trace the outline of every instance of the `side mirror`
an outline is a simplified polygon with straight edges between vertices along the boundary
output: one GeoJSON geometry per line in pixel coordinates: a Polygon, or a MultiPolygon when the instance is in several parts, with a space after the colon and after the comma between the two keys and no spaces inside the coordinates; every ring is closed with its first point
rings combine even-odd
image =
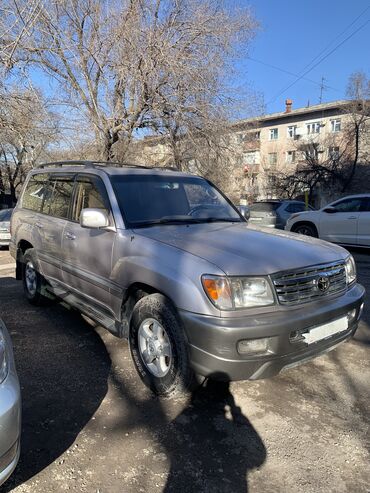
{"type": "Polygon", "coordinates": [[[237,207],[242,216],[248,221],[250,217],[250,210],[248,206],[241,205],[237,207]]]}
{"type": "Polygon", "coordinates": [[[80,225],[85,228],[95,228],[93,229],[103,228],[109,226],[109,219],[108,215],[106,211],[102,209],[90,208],[82,209],[80,216],[80,225]]]}
{"type": "Polygon", "coordinates": [[[336,213],[337,211],[337,209],[335,207],[329,206],[327,207],[324,209],[323,208],[323,212],[330,213],[336,213]]]}

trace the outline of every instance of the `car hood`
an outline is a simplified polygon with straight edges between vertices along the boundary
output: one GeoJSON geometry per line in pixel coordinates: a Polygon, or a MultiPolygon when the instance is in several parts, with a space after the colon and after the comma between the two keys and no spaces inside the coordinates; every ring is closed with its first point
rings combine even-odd
{"type": "Polygon", "coordinates": [[[348,254],[343,248],[324,241],[283,231],[273,231],[248,225],[244,223],[212,223],[213,224],[155,226],[150,228],[142,228],[135,230],[136,234],[161,242],[204,259],[216,265],[228,275],[266,275],[285,270],[288,270],[345,259],[348,254]]]}

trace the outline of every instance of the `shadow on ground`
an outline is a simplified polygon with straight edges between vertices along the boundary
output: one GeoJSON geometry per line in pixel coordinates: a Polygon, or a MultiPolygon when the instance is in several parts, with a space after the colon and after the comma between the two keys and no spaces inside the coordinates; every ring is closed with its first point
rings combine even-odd
{"type": "Polygon", "coordinates": [[[21,284],[10,278],[0,278],[0,296],[1,316],[5,322],[12,336],[16,363],[22,391],[23,406],[21,448],[20,462],[14,474],[0,489],[2,493],[8,492],[35,475],[54,461],[71,446],[76,437],[93,415],[106,395],[111,363],[104,344],[97,333],[83,320],[79,314],[56,303],[49,307],[39,308],[29,305],[22,296],[21,284]]]}
{"type": "MultiPolygon", "coordinates": [[[[1,314],[12,336],[17,367],[22,389],[23,407],[23,420],[21,458],[15,473],[0,489],[1,493],[7,493],[36,475],[66,452],[97,410],[107,393],[109,379],[121,398],[113,403],[118,413],[116,425],[110,432],[114,441],[130,429],[142,429],[144,441],[150,445],[153,435],[160,451],[166,455],[169,473],[163,492],[196,492],[201,491],[245,493],[248,489],[247,478],[248,471],[263,464],[266,457],[266,450],[261,438],[235,402],[227,383],[217,383],[210,381],[192,394],[189,400],[180,404],[180,411],[173,421],[167,414],[174,401],[155,398],[143,388],[137,377],[125,380],[113,369],[106,347],[97,332],[76,312],[57,303],[41,308],[30,306],[23,296],[21,285],[12,278],[1,278],[0,283],[1,314]],[[122,403],[129,412],[120,412],[122,403]]],[[[110,437],[99,418],[95,419],[93,428],[100,434],[100,441],[110,437]]],[[[148,476],[142,479],[145,491],[153,491],[148,476]]],[[[125,444],[120,442],[119,449],[111,452],[116,455],[125,453],[125,444]]],[[[120,353],[122,341],[117,345],[113,343],[120,353]]],[[[56,473],[54,464],[51,474],[56,473]]],[[[149,477],[154,473],[149,469],[149,477]]]]}

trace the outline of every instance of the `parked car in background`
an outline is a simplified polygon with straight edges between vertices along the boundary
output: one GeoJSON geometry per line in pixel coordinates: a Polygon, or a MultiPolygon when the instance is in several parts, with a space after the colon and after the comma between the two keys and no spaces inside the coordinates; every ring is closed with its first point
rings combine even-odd
{"type": "Polygon", "coordinates": [[[243,217],[248,221],[250,217],[250,210],[249,206],[245,205],[238,205],[237,208],[243,217]]]}
{"type": "Polygon", "coordinates": [[[182,392],[206,377],[230,380],[269,378],[286,368],[324,353],[354,334],[362,311],[364,288],[356,282],[355,260],[347,251],[336,245],[279,231],[267,232],[251,228],[230,201],[207,180],[198,176],[167,169],[128,166],[113,167],[93,162],[61,163],[48,164],[31,171],[11,219],[12,231],[10,251],[16,262],[16,278],[23,281],[24,293],[31,304],[42,304],[50,294],[58,296],[118,336],[128,338],[133,362],[142,380],[156,393],[166,395],[182,392]]]}
{"type": "MultiPolygon", "coordinates": [[[[293,200],[268,200],[256,202],[249,206],[250,214],[249,223],[272,228],[284,229],[286,223],[289,217],[294,213],[302,212],[307,210],[305,202],[293,200]]],[[[314,210],[311,206],[307,206],[309,210],[314,210]]]]}
{"type": "Polygon", "coordinates": [[[15,468],[19,459],[20,449],[21,413],[21,405],[20,388],[14,362],[10,337],[2,320],[0,318],[0,485],[5,482],[15,468]]]}
{"type": "Polygon", "coordinates": [[[292,215],[286,225],[286,230],[323,239],[332,242],[350,246],[355,246],[370,247],[370,194],[363,194],[344,197],[329,204],[317,211],[310,211],[292,215]]]}
{"type": "Polygon", "coordinates": [[[9,246],[10,238],[10,223],[11,215],[13,211],[13,209],[2,209],[4,210],[0,210],[0,247],[3,246],[9,246]]]}

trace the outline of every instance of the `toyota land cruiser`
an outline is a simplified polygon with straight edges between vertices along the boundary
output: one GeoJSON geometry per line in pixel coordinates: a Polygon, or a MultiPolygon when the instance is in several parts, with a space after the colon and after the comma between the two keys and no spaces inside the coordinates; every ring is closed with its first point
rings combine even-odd
{"type": "Polygon", "coordinates": [[[235,380],[267,378],[334,348],[354,334],[363,308],[364,288],[356,282],[356,268],[352,256],[341,247],[316,239],[285,232],[251,227],[226,197],[206,179],[170,169],[105,164],[97,162],[63,162],[44,165],[30,172],[12,218],[10,252],[16,260],[16,278],[23,281],[25,295],[32,304],[40,304],[53,297],[60,297],[119,337],[128,338],[132,359],[141,378],[156,394],[167,395],[190,388],[199,376],[235,380]]]}

